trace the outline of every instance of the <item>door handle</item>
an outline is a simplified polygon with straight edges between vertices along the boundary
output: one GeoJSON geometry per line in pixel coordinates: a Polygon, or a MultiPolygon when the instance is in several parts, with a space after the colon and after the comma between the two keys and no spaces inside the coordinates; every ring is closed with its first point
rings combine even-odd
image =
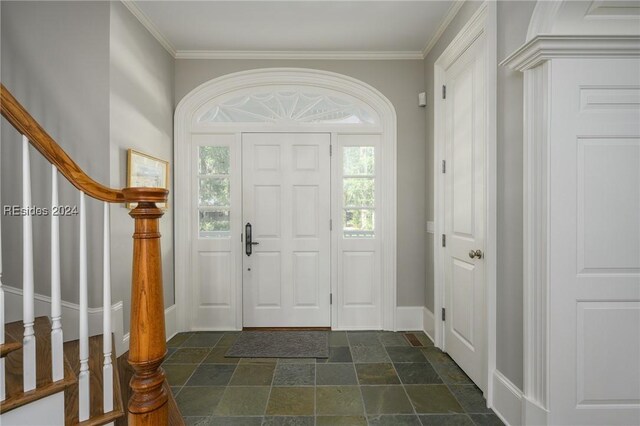
{"type": "Polygon", "coordinates": [[[469,257],[472,259],[476,258],[480,259],[484,256],[483,255],[482,251],[478,249],[479,250],[470,250],[469,253],[469,257]]]}
{"type": "Polygon", "coordinates": [[[260,244],[257,242],[252,242],[252,226],[248,221],[245,227],[245,252],[247,256],[251,256],[252,252],[252,246],[260,244]]]}

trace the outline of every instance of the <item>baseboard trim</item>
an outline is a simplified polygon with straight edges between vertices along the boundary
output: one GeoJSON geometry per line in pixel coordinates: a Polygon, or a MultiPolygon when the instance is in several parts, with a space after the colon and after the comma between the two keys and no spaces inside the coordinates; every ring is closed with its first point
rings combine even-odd
{"type": "Polygon", "coordinates": [[[177,326],[177,317],[176,306],[175,304],[165,309],[165,330],[167,342],[178,333],[177,326]]]}
{"type": "Polygon", "coordinates": [[[513,426],[519,426],[523,424],[522,417],[523,395],[521,390],[516,386],[499,371],[495,370],[493,376],[493,409],[498,416],[506,425],[513,426]]]}
{"type": "Polygon", "coordinates": [[[396,325],[395,327],[396,331],[423,331],[423,306],[400,306],[396,308],[396,325]]]}
{"type": "MultiPolygon", "coordinates": [[[[124,305],[121,300],[112,305],[112,330],[114,334],[116,355],[120,356],[129,349],[130,332],[124,333],[124,305]]],[[[62,300],[62,322],[64,341],[71,341],[79,339],[79,305],[62,300]]],[[[22,303],[23,293],[22,289],[10,286],[2,285],[5,292],[5,322],[22,321],[22,303]]],[[[88,308],[89,324],[89,336],[102,334],[103,330],[102,326],[103,308],[88,308]]],[[[177,329],[176,304],[165,309],[165,326],[167,341],[179,332],[177,329]]],[[[34,308],[35,316],[51,316],[51,297],[39,294],[34,294],[34,308]]]]}
{"type": "Polygon", "coordinates": [[[549,412],[545,409],[535,402],[524,396],[522,401],[523,417],[523,424],[528,425],[548,425],[548,416],[549,412]]]}
{"type": "Polygon", "coordinates": [[[435,343],[434,335],[435,337],[435,318],[433,312],[428,309],[429,308],[423,307],[423,330],[428,337],[435,343]]]}
{"type": "MultiPolygon", "coordinates": [[[[5,323],[23,320],[23,293],[22,289],[10,286],[3,285],[3,289],[5,293],[5,323]]],[[[79,339],[79,317],[80,309],[78,304],[62,301],[62,325],[64,340],[71,341],[79,339]]],[[[119,344],[123,338],[123,301],[115,302],[111,307],[112,312],[111,316],[112,320],[111,328],[115,336],[116,348],[116,353],[119,353],[122,348],[119,344]]],[[[88,308],[89,330],[89,336],[99,335],[103,333],[103,308],[88,308]]],[[[34,294],[34,312],[36,317],[43,316],[51,317],[51,297],[39,294],[34,294]]]]}

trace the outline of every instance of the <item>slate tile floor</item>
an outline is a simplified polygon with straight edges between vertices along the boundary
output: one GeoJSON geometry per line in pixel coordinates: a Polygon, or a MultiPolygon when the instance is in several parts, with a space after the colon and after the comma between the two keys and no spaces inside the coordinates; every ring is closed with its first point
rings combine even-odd
{"type": "Polygon", "coordinates": [[[502,425],[498,417],[486,406],[481,392],[447,354],[437,349],[424,333],[413,332],[423,347],[412,347],[403,333],[381,332],[330,332],[330,354],[328,359],[275,359],[225,358],[225,354],[240,332],[196,332],[178,334],[168,342],[168,355],[163,367],[187,425],[226,425],[321,426],[358,425],[397,426],[412,425],[433,426],[440,425],[457,426],[502,425]]]}

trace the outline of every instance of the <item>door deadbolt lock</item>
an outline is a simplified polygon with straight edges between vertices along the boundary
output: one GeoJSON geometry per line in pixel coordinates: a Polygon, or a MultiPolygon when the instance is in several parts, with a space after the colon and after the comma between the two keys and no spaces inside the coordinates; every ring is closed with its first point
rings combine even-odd
{"type": "Polygon", "coordinates": [[[252,225],[248,222],[245,227],[245,252],[247,256],[251,256],[252,252],[252,246],[260,244],[257,242],[253,242],[252,239],[252,225]]]}
{"type": "Polygon", "coordinates": [[[479,250],[470,250],[469,252],[469,256],[471,259],[478,258],[476,259],[480,259],[484,256],[483,255],[482,251],[478,249],[479,250]]]}

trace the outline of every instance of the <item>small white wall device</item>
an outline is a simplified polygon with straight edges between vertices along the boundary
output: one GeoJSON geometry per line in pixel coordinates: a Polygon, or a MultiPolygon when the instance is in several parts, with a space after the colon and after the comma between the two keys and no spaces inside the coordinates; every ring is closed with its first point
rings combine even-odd
{"type": "Polygon", "coordinates": [[[422,92],[418,94],[418,106],[422,107],[426,107],[427,103],[426,93],[424,92],[422,92]]]}

